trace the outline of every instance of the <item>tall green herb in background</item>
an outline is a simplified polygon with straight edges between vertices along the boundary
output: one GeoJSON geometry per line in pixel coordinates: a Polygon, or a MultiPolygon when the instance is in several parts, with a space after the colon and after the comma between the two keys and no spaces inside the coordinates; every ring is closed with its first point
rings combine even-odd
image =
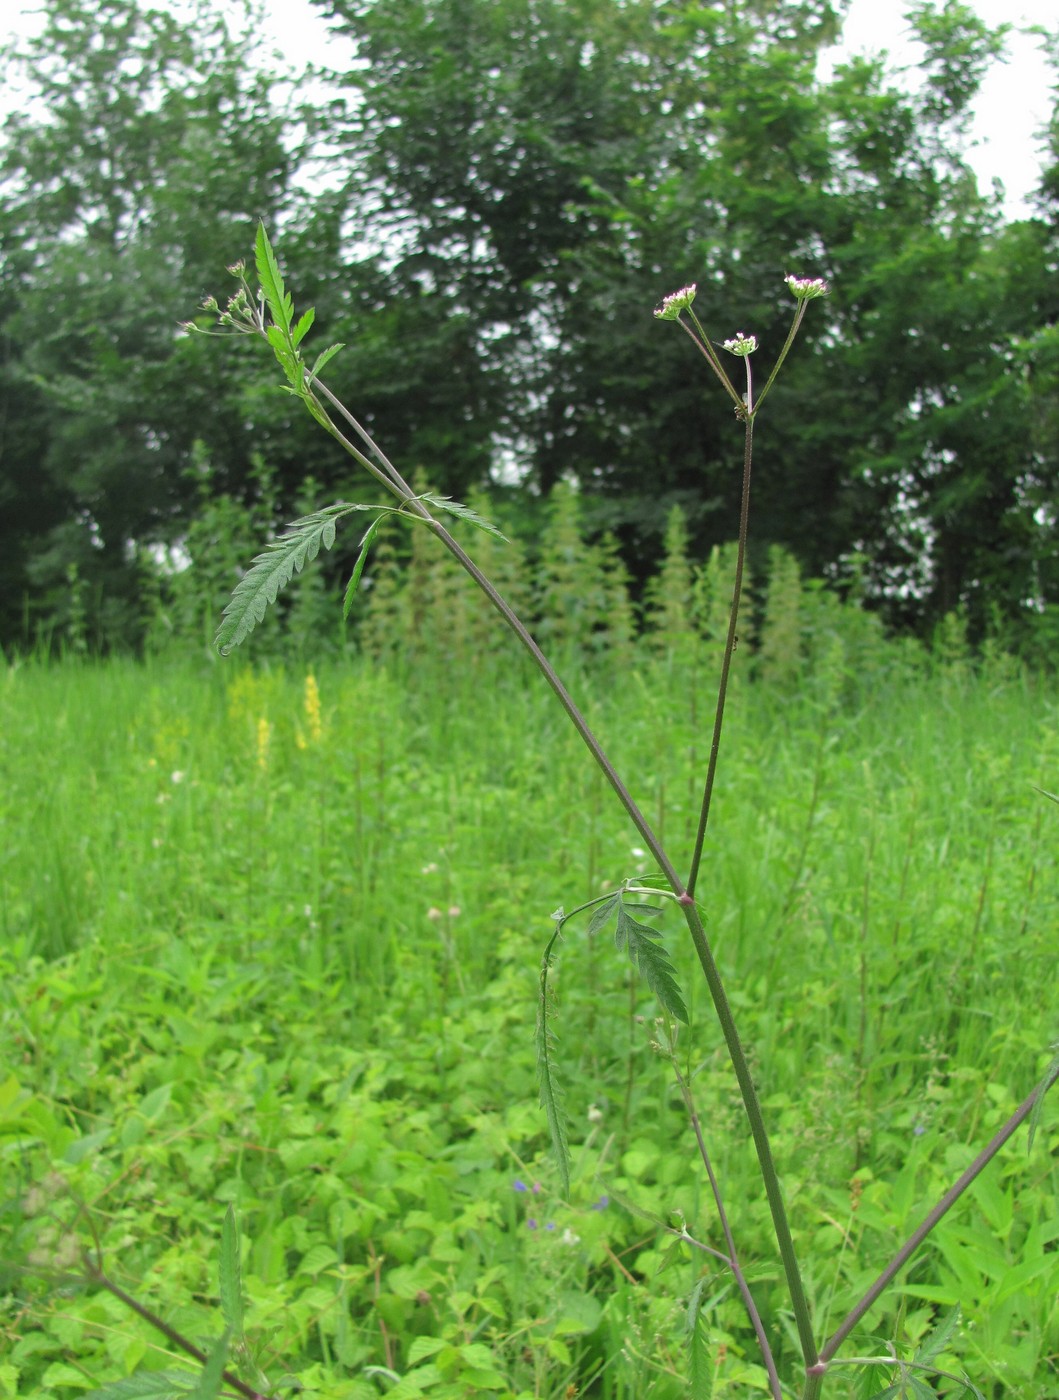
{"type": "MultiPolygon", "coordinates": [[[[475,582],[532,657],[606,778],[657,866],[660,879],[630,882],[568,913],[560,907],[542,963],[538,1045],[541,1091],[565,1186],[569,1184],[566,1137],[548,1017],[549,979],[557,945],[570,918],[590,910],[589,933],[597,934],[613,920],[617,947],[625,952],[662,1005],[659,1045],[671,1060],[718,1213],[726,1247],[720,1251],[698,1244],[730,1269],[754,1328],[774,1400],[784,1394],[769,1342],[738,1252],[687,1076],[679,1067],[676,1029],[689,1018],[670,955],[648,919],[657,915],[656,896],[677,903],[683,915],[725,1039],[751,1130],[804,1362],[803,1400],[815,1400],[843,1342],[930,1231],[1023,1122],[1038,1110],[1043,1094],[1059,1074],[1059,1060],[1053,1062],[1043,1080],[938,1203],[820,1348],[818,1344],[758,1095],[695,895],[708,832],[745,562],[755,420],[800,329],[809,302],[828,293],[820,279],[786,278],[797,307],[788,337],[761,393],[755,396],[749,358],[757,349],[755,337],[739,332],[722,347],[746,363],[746,393],[737,390],[692,309],[694,286],[667,297],[655,315],[680,325],[706,360],[744,427],[743,488],[735,575],[711,743],[688,878],[684,880],[563,684],[516,614],[448,531],[438,515],[461,517],[494,535],[499,532],[466,507],[426,491],[415,491],[318,375],[341,346],[330,346],[310,367],[300,349],[314,317],[310,310],[297,319],[264,229],[260,229],[255,254],[260,291],[253,293],[240,266],[240,290],[219,315],[224,326],[268,339],[287,379],[287,391],[301,400],[315,420],[359,462],[391,498],[375,505],[340,503],[297,520],[259,556],[236,589],[217,638],[224,654],[240,643],[263,617],[284,584],[322,549],[333,545],[339,520],[358,511],[372,515],[345,597],[348,614],[373,542],[387,516],[403,516],[432,532],[475,582]]],[[[879,1395],[929,1394],[917,1373],[930,1371],[956,1323],[951,1313],[908,1362],[894,1362],[889,1358],[852,1358],[846,1363],[870,1368],[886,1362],[900,1366],[900,1382],[879,1395]]],[[[695,1394],[708,1395],[708,1370],[702,1362],[697,1299],[688,1322],[695,1394]]],[[[969,1394],[979,1394],[969,1380],[949,1377],[969,1394]]],[[[684,1226],[674,1232],[681,1241],[697,1245],[684,1226]]]]}

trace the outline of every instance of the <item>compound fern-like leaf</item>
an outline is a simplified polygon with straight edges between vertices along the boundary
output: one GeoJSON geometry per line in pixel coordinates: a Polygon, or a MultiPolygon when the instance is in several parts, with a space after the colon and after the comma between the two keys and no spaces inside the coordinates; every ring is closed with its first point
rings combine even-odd
{"type": "Polygon", "coordinates": [[[362,539],[359,553],[345,591],[343,606],[343,620],[347,619],[355,596],[373,543],[387,514],[393,513],[387,512],[378,516],[371,524],[362,539]]]}
{"type": "Polygon", "coordinates": [[[449,498],[430,493],[426,493],[419,497],[425,503],[441,511],[457,517],[505,542],[506,538],[498,528],[487,521],[471,508],[449,498]]]}
{"type": "Polygon", "coordinates": [[[239,582],[222,616],[215,643],[221,655],[227,655],[247,637],[275,601],[281,588],[308,562],[315,559],[321,548],[329,550],[335,542],[337,520],[350,512],[376,509],[372,506],[339,503],[288,524],[281,535],[253,560],[247,572],[239,582]]]}
{"type": "Polygon", "coordinates": [[[255,244],[255,262],[259,283],[273,321],[285,334],[290,335],[293,316],[293,300],[286,291],[277,261],[263,224],[259,223],[255,244]]]}
{"type": "Polygon", "coordinates": [[[625,905],[618,905],[615,944],[619,951],[627,949],[630,960],[637,968],[640,975],[665,1009],[676,1019],[687,1025],[688,1014],[675,978],[669,953],[660,942],[660,934],[632,917],[625,905]]]}
{"type": "Polygon", "coordinates": [[[621,905],[622,896],[620,890],[601,901],[596,908],[587,927],[587,937],[592,938],[599,934],[614,915],[616,911],[621,905]]]}

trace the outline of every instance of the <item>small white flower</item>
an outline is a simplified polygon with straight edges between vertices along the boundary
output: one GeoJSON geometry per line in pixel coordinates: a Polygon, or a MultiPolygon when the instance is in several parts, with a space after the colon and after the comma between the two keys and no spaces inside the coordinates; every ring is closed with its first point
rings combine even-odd
{"type": "Polygon", "coordinates": [[[830,289],[826,281],[820,278],[800,278],[789,274],[785,279],[786,284],[796,299],[800,301],[818,298],[829,294],[830,289]]]}
{"type": "Polygon", "coordinates": [[[580,1237],[569,1228],[565,1228],[560,1238],[560,1242],[564,1245],[569,1246],[574,1246],[580,1242],[580,1237]]]}
{"type": "Polygon", "coordinates": [[[174,770],[171,775],[171,782],[174,784],[180,784],[184,779],[186,775],[183,770],[174,770]]]}
{"type": "Polygon", "coordinates": [[[745,357],[754,352],[758,347],[755,335],[746,335],[743,331],[738,331],[735,336],[723,342],[723,348],[733,354],[738,356],[745,357]]]}
{"type": "Polygon", "coordinates": [[[431,862],[421,867],[421,873],[424,875],[429,875],[437,872],[439,867],[436,862],[431,862]]]}
{"type": "Polygon", "coordinates": [[[432,907],[428,909],[426,917],[432,921],[438,921],[444,917],[442,911],[436,907],[432,907]]]}
{"type": "Polygon", "coordinates": [[[630,849],[630,853],[633,857],[638,859],[643,857],[646,853],[644,849],[637,846],[630,849]]]}
{"type": "Polygon", "coordinates": [[[460,906],[454,904],[448,908],[447,913],[449,918],[455,918],[459,917],[462,911],[460,906]]]}
{"type": "Polygon", "coordinates": [[[593,1103],[589,1107],[587,1111],[587,1119],[590,1124],[601,1124],[604,1120],[604,1114],[597,1105],[593,1103]]]}
{"type": "Polygon", "coordinates": [[[663,320],[677,320],[682,312],[689,308],[696,294],[697,284],[690,284],[666,296],[654,312],[655,318],[663,320]]]}

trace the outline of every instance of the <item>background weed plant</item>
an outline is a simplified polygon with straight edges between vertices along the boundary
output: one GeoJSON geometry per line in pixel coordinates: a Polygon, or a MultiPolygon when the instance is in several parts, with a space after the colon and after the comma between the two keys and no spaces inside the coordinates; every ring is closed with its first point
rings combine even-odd
{"type": "MultiPolygon", "coordinates": [[[[247,1331],[275,1391],[286,1370],[313,1396],[369,1398],[422,1370],[408,1359],[417,1337],[488,1344],[506,1395],[562,1395],[570,1383],[605,1397],[686,1395],[688,1298],[707,1279],[700,1316],[718,1395],[760,1393],[765,1379],[737,1296],[708,1258],[672,1243],[652,1219],[711,1219],[667,1064],[650,1050],[653,1003],[630,968],[624,980],[605,935],[575,946],[562,972],[562,1063],[574,1144],[571,1201],[560,1200],[536,1093],[529,1018],[548,891],[569,888],[572,903],[647,862],[553,715],[548,692],[488,658],[477,675],[446,667],[440,636],[434,667],[395,678],[375,663],[316,666],[323,740],[310,742],[306,671],[168,663],[9,667],[0,694],[5,820],[0,988],[5,1069],[0,1091],[5,1253],[47,1266],[71,1241],[70,1189],[89,1205],[117,1280],[208,1349],[215,1340],[221,1217],[229,1201],[241,1214],[247,1331]],[[268,772],[257,768],[256,728],[263,714],[273,727],[268,772]],[[488,728],[479,719],[482,687],[497,701],[488,728]]],[[[1049,1033],[1058,875],[1047,805],[1028,786],[1055,787],[1057,695],[1007,665],[956,668],[880,642],[873,665],[784,692],[737,668],[711,870],[717,947],[764,1078],[769,1122],[822,1321],[847,1310],[871,1280],[870,1261],[896,1246],[1018,1103],[1027,1066],[1049,1033]],[[978,918],[978,956],[959,956],[978,918]]],[[[850,1340],[851,1354],[877,1354],[886,1336],[908,1357],[958,1300],[965,1316],[938,1364],[969,1371],[990,1400],[1059,1396],[1056,1130],[1043,1122],[1033,1158],[1009,1148],[850,1340]]],[[[165,1340],[99,1290],[6,1276],[0,1368],[10,1396],[77,1395],[140,1369],[173,1369],[165,1340]]],[[[798,1364],[734,1094],[699,987],[685,978],[694,1093],[782,1374],[798,1364]]],[[[623,770],[650,773],[649,797],[671,802],[670,833],[690,846],[696,809],[687,797],[688,700],[667,687],[667,660],[640,655],[641,686],[614,686],[606,669],[581,673],[587,711],[623,770]]],[[[420,1376],[427,1396],[457,1383],[420,1376]]]]}
{"type": "MultiPolygon", "coordinates": [[[[740,970],[728,999],[697,906],[665,850],[693,845],[690,890],[705,845],[725,686],[739,683],[732,608],[703,802],[692,784],[700,756],[697,647],[683,642],[717,630],[717,602],[674,564],[655,597],[665,685],[614,697],[588,695],[590,723],[435,512],[483,526],[479,513],[408,486],[299,357],[311,316],[297,322],[263,232],[257,250],[262,299],[244,290],[225,316],[269,336],[292,390],[400,502],[374,509],[364,551],[395,513],[423,523],[471,573],[535,659],[633,821],[634,849],[515,666],[494,671],[496,727],[484,745],[469,706],[446,708],[442,766],[419,707],[443,703],[446,687],[398,689],[386,673],[298,677],[238,671],[201,727],[185,716],[140,756],[155,789],[151,848],[172,882],[171,921],[152,935],[137,918],[125,961],[157,989],[158,1015],[129,1014],[98,968],[115,950],[83,935],[87,903],[76,856],[50,885],[66,912],[76,977],[33,963],[39,985],[13,1002],[22,1070],[8,1079],[3,1098],[23,1182],[19,1248],[69,1277],[74,1257],[67,1192],[90,1202],[104,1265],[142,1202],[184,1221],[151,1180],[180,1161],[189,1194],[182,1207],[209,1229],[199,1194],[235,1202],[252,1221],[240,1280],[232,1217],[221,1232],[219,1271],[175,1243],[172,1267],[144,1267],[140,1294],[184,1336],[209,1334],[210,1278],[218,1278],[226,1330],[198,1379],[148,1365],[159,1382],[118,1381],[100,1394],[220,1393],[225,1355],[265,1394],[288,1356],[303,1388],[324,1395],[556,1394],[590,1386],[603,1395],[789,1393],[800,1355],[802,1395],[817,1396],[839,1342],[856,1334],[858,1394],[982,1393],[961,1367],[1039,1395],[1055,1349],[1055,1232],[1035,1191],[1013,1208],[1011,1187],[979,1174],[967,1144],[994,1132],[989,1158],[1034,1105],[1016,1092],[1047,1031],[1016,1009],[1051,967],[1039,901],[1055,880],[1046,839],[1027,847],[1011,780],[1015,753],[1045,777],[1054,705],[1011,671],[981,679],[952,661],[942,741],[925,731],[918,676],[899,665],[876,710],[850,704],[845,644],[835,629],[797,703],[762,690],[729,727],[732,774],[709,832],[709,909],[726,967],[740,970]],[[539,1119],[525,1108],[532,1065],[517,1044],[528,980],[521,911],[540,907],[527,872],[566,888],[584,876],[584,986],[569,959],[563,978],[563,1057],[570,1119],[549,1086],[555,1063],[543,1014],[537,1048],[559,1170],[542,1165],[539,1119]],[[959,1173],[990,1228],[944,1220],[929,1256],[909,1256],[884,1307],[892,1354],[859,1325],[874,1291],[867,1258],[887,1258],[959,1173]],[[44,1055],[48,1014],[77,1017],[81,1005],[112,1083],[104,1092],[96,1062],[58,1066],[44,1055]],[[707,988],[680,976],[651,919],[666,892],[686,917],[707,988]],[[796,1256],[749,1061],[735,1034],[732,1009],[752,1023],[756,1060],[799,1224],[796,1256]],[[711,996],[750,1121],[769,1211],[755,1188],[730,1079],[703,1014],[711,996]],[[955,869],[949,909],[937,898],[959,842],[954,801],[987,844],[974,881],[955,869]],[[603,996],[605,914],[641,977],[603,996]],[[631,798],[617,772],[651,772],[668,839],[631,798]],[[967,768],[953,766],[959,728],[978,704],[985,713],[967,768]],[[1020,741],[994,761],[996,713],[1011,702],[1020,741]],[[691,1118],[699,1155],[668,1149],[674,1108],[691,1118]],[[220,769],[192,752],[216,727],[223,707],[220,769]],[[960,1332],[957,1303],[989,1320],[989,1336],[960,1332]],[[133,1093],[119,1122],[103,1112],[128,1080],[133,1093]],[[939,948],[945,949],[947,1023],[938,1019],[939,948]],[[804,1068],[829,1047],[807,1101],[804,1068]],[[985,802],[966,801],[970,776],[991,786],[985,802]],[[644,981],[663,1004],[659,1021],[644,1001],[644,981]],[[196,1301],[173,1319],[173,1289],[196,1301]],[[420,908],[409,897],[424,850],[420,908]],[[601,893],[599,871],[626,875],[601,893]]],[[[11,1367],[14,1387],[45,1358],[109,1347],[126,1374],[148,1355],[143,1333],[113,1328],[121,1298],[104,1290],[52,1313],[11,1367]]],[[[301,519],[254,564],[229,609],[220,640],[233,646],[257,623],[291,574],[334,538],[347,503],[301,519]]],[[[762,668],[796,667],[790,580],[764,608],[762,668]]],[[[746,423],[745,484],[758,397],[736,393],[695,321],[691,332],[746,423]]],[[[3,909],[13,948],[47,922],[27,914],[30,885],[3,909]]],[[[541,979],[547,1006],[553,954],[575,911],[558,911],[541,979]]],[[[84,1371],[49,1358],[46,1384],[84,1388],[84,1371]]],[[[145,811],[129,826],[119,803],[108,845],[152,829],[145,811]]],[[[129,893],[107,861],[109,931],[129,893]]],[[[799,306],[784,355],[819,284],[791,280],[799,306]]],[[[745,526],[726,572],[740,596],[746,538],[745,526]]],[[[691,308],[688,288],[660,311],[675,320],[691,308]]],[[[680,561],[679,522],[673,521],[670,559],[680,561]]],[[[145,802],[142,771],[126,800],[145,802]]]]}

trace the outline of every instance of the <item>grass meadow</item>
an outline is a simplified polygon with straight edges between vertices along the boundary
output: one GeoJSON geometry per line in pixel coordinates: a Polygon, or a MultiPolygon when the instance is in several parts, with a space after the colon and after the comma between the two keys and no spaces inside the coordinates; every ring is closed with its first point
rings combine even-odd
{"type": "MultiPolygon", "coordinates": [[[[765,1377],[732,1278],[649,1219],[684,1220],[697,1239],[717,1242],[713,1208],[672,1073],[652,1046],[657,1009],[612,940],[571,923],[559,963],[557,1033],[572,1129],[572,1197],[560,1199],[536,1092],[533,1035],[539,964],[556,906],[571,907],[647,867],[634,836],[544,687],[519,662],[452,665],[437,647],[403,670],[359,661],[10,665],[0,677],[0,1158],[5,1266],[0,1282],[0,1397],[77,1397],[133,1373],[184,1365],[169,1342],[105,1291],[78,1281],[81,1251],[98,1243],[110,1277],[206,1349],[221,1334],[217,1257],[226,1207],[239,1213],[246,1331],[232,1359],[310,1400],[477,1396],[673,1400],[687,1393],[684,1331],[690,1293],[702,1285],[715,1397],[766,1394],[765,1377]]],[[[1056,1035],[1059,809],[1033,789],[1059,790],[1059,689],[997,656],[976,666],[881,642],[862,664],[838,648],[825,663],[767,682],[739,652],[699,898],[756,1069],[821,1338],[1044,1071],[1056,1035]]],[[[967,1373],[989,1400],[1059,1398],[1059,1129],[1048,1105],[1031,1154],[1021,1132],[915,1258],[843,1352],[879,1356],[889,1337],[905,1355],[956,1302],[963,1316],[938,1364],[967,1373]]],[[[616,668],[588,665],[572,685],[642,806],[686,864],[708,742],[712,661],[673,651],[616,668]]],[[[692,1021],[679,1043],[738,1242],[785,1380],[798,1381],[798,1350],[736,1087],[677,917],[662,919],[692,1021]]],[[[824,1391],[837,1400],[879,1393],[893,1377],[879,1366],[832,1372],[824,1391]]]]}

